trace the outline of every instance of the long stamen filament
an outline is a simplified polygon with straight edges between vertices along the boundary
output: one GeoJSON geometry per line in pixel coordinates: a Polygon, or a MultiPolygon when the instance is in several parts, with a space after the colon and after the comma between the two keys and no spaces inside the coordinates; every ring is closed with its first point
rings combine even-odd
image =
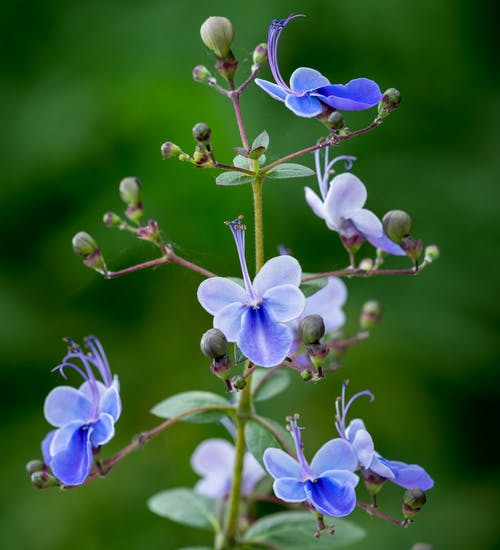
{"type": "Polygon", "coordinates": [[[256,306],[258,301],[253,289],[251,279],[249,274],[245,256],[245,233],[246,227],[241,223],[242,216],[231,222],[225,222],[230,228],[235,240],[237,250],[241,268],[245,286],[250,303],[256,306]]]}
{"type": "Polygon", "coordinates": [[[300,434],[302,428],[298,426],[297,421],[300,415],[296,414],[292,417],[287,417],[288,424],[288,428],[294,440],[295,445],[297,454],[297,458],[303,472],[303,475],[305,479],[312,476],[312,472],[306,459],[304,455],[304,446],[301,437],[301,432],[300,434]]]}

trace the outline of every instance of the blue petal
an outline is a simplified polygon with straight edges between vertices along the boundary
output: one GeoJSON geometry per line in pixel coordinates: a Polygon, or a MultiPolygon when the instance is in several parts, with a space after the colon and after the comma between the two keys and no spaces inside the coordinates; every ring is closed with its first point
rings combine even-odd
{"type": "Polygon", "coordinates": [[[233,445],[225,439],[215,438],[211,438],[200,443],[196,448],[191,457],[191,466],[196,473],[203,476],[209,476],[213,474],[220,475],[225,475],[231,477],[234,464],[235,454],[235,449],[233,445]]]}
{"type": "Polygon", "coordinates": [[[335,479],[328,477],[321,477],[314,481],[305,481],[305,488],[308,499],[318,512],[329,515],[333,517],[342,517],[348,515],[354,510],[356,503],[356,497],[354,487],[351,483],[344,484],[338,483],[335,479]]]}
{"type": "Polygon", "coordinates": [[[298,116],[309,118],[314,117],[322,113],[323,107],[320,101],[315,97],[309,95],[300,97],[288,94],[285,100],[285,105],[298,116]]]}
{"type": "Polygon", "coordinates": [[[116,423],[121,413],[121,402],[119,394],[119,384],[118,379],[115,375],[112,384],[109,388],[108,387],[101,397],[100,402],[99,408],[101,412],[108,413],[113,418],[116,423]]]}
{"type": "Polygon", "coordinates": [[[319,477],[327,470],[345,470],[354,471],[357,467],[358,462],[356,454],[350,443],[340,438],[336,438],[325,443],[317,452],[311,462],[310,466],[315,475],[319,477]]]}
{"type": "Polygon", "coordinates": [[[402,256],[407,255],[401,247],[391,240],[384,234],[379,237],[374,237],[366,235],[365,236],[368,241],[373,246],[393,255],[402,256]]]}
{"type": "Polygon", "coordinates": [[[284,324],[274,321],[270,316],[264,304],[256,308],[247,308],[243,314],[240,334],[237,342],[244,355],[257,366],[270,367],[280,364],[285,359],[291,346],[293,334],[291,328],[284,324]]]}
{"type": "Polygon", "coordinates": [[[380,461],[386,464],[392,471],[395,477],[392,482],[406,489],[414,488],[418,488],[424,491],[432,488],[434,484],[433,480],[421,466],[414,464],[407,464],[403,462],[384,459],[380,456],[380,461]]]}
{"type": "Polygon", "coordinates": [[[264,295],[264,302],[268,311],[273,318],[280,322],[286,322],[291,321],[300,316],[304,309],[306,300],[302,292],[296,286],[290,285],[281,285],[268,290],[264,295]]]}
{"type": "Polygon", "coordinates": [[[381,222],[378,218],[372,211],[363,208],[351,214],[350,219],[356,228],[366,239],[370,238],[374,238],[376,239],[383,235],[383,227],[381,222]]]}
{"type": "Polygon", "coordinates": [[[98,421],[93,424],[93,428],[90,440],[91,440],[93,446],[96,447],[103,445],[110,441],[114,435],[115,431],[114,426],[114,420],[112,416],[106,413],[102,413],[98,421]]]}
{"type": "Polygon", "coordinates": [[[351,81],[344,85],[331,85],[319,88],[312,95],[318,97],[325,103],[334,108],[344,110],[363,110],[377,105],[380,101],[382,96],[378,84],[369,79],[363,78],[358,78],[351,81]]]}
{"type": "Polygon", "coordinates": [[[305,67],[302,67],[295,70],[292,74],[290,80],[290,88],[295,92],[307,92],[315,90],[321,87],[325,87],[330,85],[330,81],[318,71],[314,69],[305,67]]]}
{"type": "Polygon", "coordinates": [[[337,482],[344,485],[346,484],[350,484],[354,487],[358,486],[359,480],[359,476],[351,472],[352,471],[344,470],[333,469],[323,472],[322,478],[329,478],[333,479],[337,482]]]}
{"type": "Polygon", "coordinates": [[[273,489],[276,496],[280,499],[286,502],[303,502],[307,497],[304,487],[304,482],[296,480],[295,478],[279,478],[273,482],[273,489]]]}
{"type": "MultiPolygon", "coordinates": [[[[56,478],[66,485],[79,485],[84,482],[91,470],[93,458],[90,437],[92,432],[92,428],[79,426],[70,434],[65,434],[61,437],[67,441],[66,446],[58,450],[53,457],[50,466],[56,478]]],[[[55,440],[66,427],[60,429],[54,438],[52,445],[54,447],[55,440]]]]}
{"type": "Polygon", "coordinates": [[[359,429],[356,433],[354,438],[352,444],[357,454],[358,461],[363,468],[370,468],[372,461],[374,457],[374,444],[371,436],[368,431],[363,429],[359,429]]]}
{"type": "Polygon", "coordinates": [[[241,321],[243,313],[249,308],[237,302],[225,307],[215,315],[213,324],[215,328],[221,330],[229,342],[235,342],[237,341],[241,331],[241,321]]]}
{"type": "Polygon", "coordinates": [[[45,401],[44,408],[44,415],[48,422],[54,426],[61,427],[71,422],[79,421],[83,424],[88,418],[93,404],[78,390],[69,386],[60,386],[53,389],[48,395],[45,401]]]}
{"type": "Polygon", "coordinates": [[[300,284],[302,271],[299,262],[291,256],[287,255],[283,255],[272,258],[265,263],[256,276],[252,284],[254,291],[258,297],[263,297],[265,292],[274,287],[289,284],[298,287],[300,284]]]}
{"type": "Polygon", "coordinates": [[[50,452],[50,446],[53,438],[57,430],[51,430],[45,437],[42,441],[41,446],[42,454],[44,463],[50,466],[50,462],[52,458],[52,456],[50,452]]]}
{"type": "Polygon", "coordinates": [[[217,314],[221,309],[234,302],[242,303],[246,303],[247,299],[247,295],[244,289],[232,280],[220,277],[216,277],[207,279],[200,284],[197,293],[198,300],[204,309],[213,315],[217,314]]]}
{"type": "Polygon", "coordinates": [[[300,481],[302,480],[302,471],[298,462],[282,450],[275,448],[269,448],[264,452],[263,459],[264,465],[270,474],[274,479],[285,478],[294,478],[300,481]]]}
{"type": "Polygon", "coordinates": [[[286,91],[276,84],[265,80],[259,79],[255,79],[255,83],[265,91],[272,97],[277,100],[281,101],[285,101],[287,93],[286,91]]]}

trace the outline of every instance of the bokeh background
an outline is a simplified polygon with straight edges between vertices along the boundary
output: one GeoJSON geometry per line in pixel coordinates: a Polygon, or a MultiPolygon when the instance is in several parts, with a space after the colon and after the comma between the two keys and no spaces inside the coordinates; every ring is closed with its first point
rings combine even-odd
{"type": "MultiPolygon", "coordinates": [[[[93,233],[113,270],[153,257],[154,248],[101,225],[102,213],[122,208],[117,191],[120,178],[134,174],[142,180],[147,216],[158,220],[166,237],[180,254],[220,274],[237,275],[238,265],[230,233],[221,222],[244,213],[251,227],[250,188],[217,188],[213,173],[160,158],[160,143],[170,139],[189,151],[192,146],[191,127],[200,120],[210,124],[218,158],[229,162],[239,138],[229,103],[214,91],[191,80],[191,69],[199,63],[212,66],[212,57],[199,39],[199,26],[209,14],[230,16],[237,30],[234,51],[240,62],[239,79],[249,72],[253,47],[266,39],[269,20],[302,11],[309,16],[288,26],[280,46],[281,71],[287,76],[297,66],[313,66],[338,83],[363,75],[402,90],[403,106],[380,129],[342,145],[337,152],[358,156],[355,172],[369,188],[369,207],[379,214],[397,207],[412,212],[416,236],[441,247],[442,258],[419,276],[348,281],[347,332],[356,332],[358,311],[365,300],[375,298],[384,304],[384,319],[371,338],[345,356],[343,370],[315,386],[296,379],[286,393],[263,405],[263,413],[278,420],[293,412],[301,413],[309,455],[333,436],[333,403],[343,378],[350,378],[352,391],[370,388],[376,395],[375,403],[359,402],[353,414],[364,417],[383,455],[424,465],[437,482],[415,525],[405,531],[357,511],[351,517],[368,530],[368,537],[354,548],[408,550],[415,542],[428,542],[438,549],[494,549],[499,545],[497,424],[498,364],[498,303],[494,285],[498,272],[498,54],[493,1],[442,0],[256,1],[247,3],[156,0],[132,1],[6,1],[0,24],[2,61],[0,162],[2,223],[1,326],[1,479],[0,546],[7,550],[176,548],[210,541],[206,534],[156,517],[146,509],[146,499],[160,489],[196,482],[188,462],[193,448],[207,436],[226,436],[222,427],[184,424],[174,427],[120,464],[108,477],[74,491],[35,490],[25,474],[24,463],[40,456],[39,443],[49,428],[41,413],[45,396],[61,379],[49,371],[65,353],[61,338],[98,334],[122,385],[124,409],[114,440],[104,450],[108,457],[157,421],[147,411],[164,397],[193,388],[221,392],[223,386],[208,373],[208,363],[198,350],[199,337],[212,321],[194,299],[200,277],[173,265],[111,281],[103,280],[71,253],[71,236],[81,229],[93,233]]],[[[275,256],[277,244],[289,246],[307,271],[336,269],[348,261],[335,235],[308,209],[303,198],[304,180],[278,180],[265,185],[266,254],[275,256]]],[[[324,132],[318,122],[298,118],[253,85],[243,98],[243,112],[250,137],[266,129],[271,137],[270,160],[312,143],[324,132]]],[[[381,494],[383,510],[398,514],[400,491],[388,486],[381,494]]],[[[346,113],[349,126],[356,128],[370,121],[373,112],[346,113]]],[[[391,259],[387,266],[406,266],[405,259],[391,259]]]]}

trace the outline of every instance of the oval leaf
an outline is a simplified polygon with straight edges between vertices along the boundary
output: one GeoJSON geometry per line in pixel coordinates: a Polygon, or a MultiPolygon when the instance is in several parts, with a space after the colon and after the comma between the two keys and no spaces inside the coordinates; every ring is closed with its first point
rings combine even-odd
{"type": "Polygon", "coordinates": [[[252,182],[252,177],[249,176],[240,172],[234,172],[223,172],[216,177],[216,184],[224,186],[234,186],[241,185],[252,182]]]}
{"type": "Polygon", "coordinates": [[[214,393],[201,391],[191,391],[177,394],[168,398],[154,406],[151,410],[151,413],[162,418],[168,419],[201,407],[210,407],[212,410],[194,412],[193,414],[188,414],[179,420],[196,423],[208,423],[217,421],[224,416],[226,416],[234,410],[229,404],[226,399],[214,393]]]}
{"type": "Polygon", "coordinates": [[[245,540],[249,546],[253,542],[266,543],[274,547],[286,550],[329,550],[350,545],[364,538],[365,534],[363,529],[348,520],[336,518],[329,520],[325,518],[327,525],[335,524],[335,535],[330,535],[327,530],[323,532],[319,538],[315,538],[314,534],[317,528],[317,523],[312,513],[304,511],[294,511],[276,513],[259,520],[253,524],[245,534],[245,540]]]}
{"type": "Polygon", "coordinates": [[[252,390],[254,397],[254,401],[263,401],[277,395],[286,389],[290,382],[290,376],[288,371],[283,368],[272,372],[268,369],[257,369],[252,375],[252,390]]]}
{"type": "Polygon", "coordinates": [[[260,159],[261,156],[265,153],[266,149],[265,147],[261,146],[260,146],[253,149],[249,152],[249,158],[254,159],[260,159]]]}
{"type": "Polygon", "coordinates": [[[147,502],[148,508],[154,513],[160,516],[181,524],[208,530],[217,530],[218,526],[216,511],[216,501],[205,496],[194,493],[192,489],[184,488],[173,488],[158,493],[149,498],[147,502]]]}
{"type": "Polygon", "coordinates": [[[262,147],[264,148],[264,151],[268,149],[269,143],[269,134],[264,130],[263,132],[256,137],[253,141],[251,149],[253,150],[257,148],[262,147]]]}
{"type": "Polygon", "coordinates": [[[245,157],[240,155],[237,155],[233,160],[233,165],[240,168],[249,169],[249,162],[248,158],[245,157]]]}
{"type": "Polygon", "coordinates": [[[247,448],[260,464],[264,467],[262,459],[265,450],[270,447],[279,448],[283,448],[282,441],[290,448],[293,448],[293,443],[290,434],[281,425],[270,419],[260,417],[264,424],[252,419],[247,422],[245,426],[245,437],[247,444],[247,448]],[[274,434],[278,434],[277,438],[274,434]]]}
{"type": "Polygon", "coordinates": [[[309,167],[294,163],[286,163],[277,166],[273,168],[268,172],[264,173],[266,177],[277,179],[298,178],[303,177],[314,176],[316,173],[309,167]]]}

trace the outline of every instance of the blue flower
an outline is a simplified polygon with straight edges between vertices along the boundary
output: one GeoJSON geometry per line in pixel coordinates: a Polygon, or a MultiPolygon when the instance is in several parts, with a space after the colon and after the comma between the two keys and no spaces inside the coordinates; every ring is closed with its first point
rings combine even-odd
{"type": "Polygon", "coordinates": [[[347,412],[354,401],[362,395],[367,395],[373,400],[374,396],[367,390],[358,393],[351,397],[346,405],[345,400],[345,392],[346,384],[344,383],[341,396],[336,403],[336,427],[341,437],[351,444],[357,455],[357,460],[362,473],[372,472],[406,489],[417,488],[424,491],[433,487],[434,481],[421,466],[414,464],[407,464],[403,462],[388,460],[375,451],[373,440],[361,419],[353,419],[346,428],[345,424],[347,412]]]}
{"type": "Polygon", "coordinates": [[[328,441],[317,452],[309,465],[303,454],[303,445],[300,433],[301,428],[297,425],[297,414],[289,422],[289,428],[294,439],[298,461],[280,449],[272,448],[267,448],[262,458],[266,468],[274,480],[273,489],[276,496],[286,502],[300,502],[307,501],[317,512],[335,517],[346,516],[352,512],[356,504],[355,487],[360,479],[353,472],[357,466],[356,454],[350,444],[339,438],[328,441]]]}
{"type": "MultiPolygon", "coordinates": [[[[235,456],[235,447],[225,439],[212,438],[202,442],[195,450],[191,458],[191,465],[194,471],[204,477],[195,484],[194,492],[213,498],[223,498],[229,494],[231,488],[235,456]]],[[[252,492],[256,484],[265,476],[265,472],[251,453],[245,452],[242,478],[241,495],[246,496],[252,492]]]]}
{"type": "Polygon", "coordinates": [[[276,84],[262,79],[255,79],[256,83],[273,98],[284,102],[287,107],[299,116],[308,118],[318,116],[326,109],[330,108],[344,110],[362,110],[375,106],[380,102],[382,95],[379,87],[374,81],[364,78],[357,78],[344,85],[340,84],[332,85],[328,79],[314,69],[306,67],[298,68],[292,73],[289,86],[285,83],[278,66],[278,44],[281,33],[287,24],[293,19],[303,15],[291,15],[283,20],[273,20],[269,28],[268,37],[268,55],[270,68],[276,84]]]}
{"type": "Polygon", "coordinates": [[[77,344],[69,340],[68,352],[60,365],[54,368],[66,379],[65,368],[70,368],[77,372],[84,380],[78,389],[68,386],[60,386],[53,389],[46,398],[44,406],[44,414],[47,421],[57,429],[49,432],[42,442],[42,450],[44,461],[51,469],[55,477],[64,485],[78,485],[83,483],[91,471],[93,460],[93,450],[109,441],[114,436],[114,424],[119,418],[121,411],[118,378],[112,376],[108,362],[101,344],[97,338],[92,336],[84,340],[89,352],[85,353],[77,344]],[[95,372],[101,377],[102,381],[96,379],[95,372]]]}
{"type": "Polygon", "coordinates": [[[249,275],[245,257],[245,227],[239,218],[228,224],[235,239],[244,281],[244,288],[232,280],[219,277],[210,278],[202,282],[198,289],[198,299],[203,308],[214,316],[214,327],[222,331],[229,342],[236,342],[246,357],[256,365],[264,367],[270,367],[280,364],[288,354],[293,338],[293,331],[286,323],[295,319],[302,313],[305,303],[305,297],[299,289],[301,278],[301,267],[297,260],[289,256],[281,256],[273,258],[266,262],[252,282],[249,275]]]}
{"type": "Polygon", "coordinates": [[[330,229],[339,233],[343,242],[357,241],[366,239],[372,245],[390,254],[404,256],[406,254],[401,247],[389,239],[384,233],[382,223],[372,211],[363,208],[367,198],[367,190],[363,183],[352,173],[343,173],[335,176],[328,182],[331,170],[334,164],[342,160],[346,161],[349,169],[352,165],[353,157],[343,156],[337,157],[330,161],[328,157],[328,148],[326,148],[323,170],[320,161],[320,150],[315,150],[315,163],[321,198],[313,191],[309,187],[305,187],[305,197],[306,201],[317,216],[325,220],[326,224],[330,229]]]}

